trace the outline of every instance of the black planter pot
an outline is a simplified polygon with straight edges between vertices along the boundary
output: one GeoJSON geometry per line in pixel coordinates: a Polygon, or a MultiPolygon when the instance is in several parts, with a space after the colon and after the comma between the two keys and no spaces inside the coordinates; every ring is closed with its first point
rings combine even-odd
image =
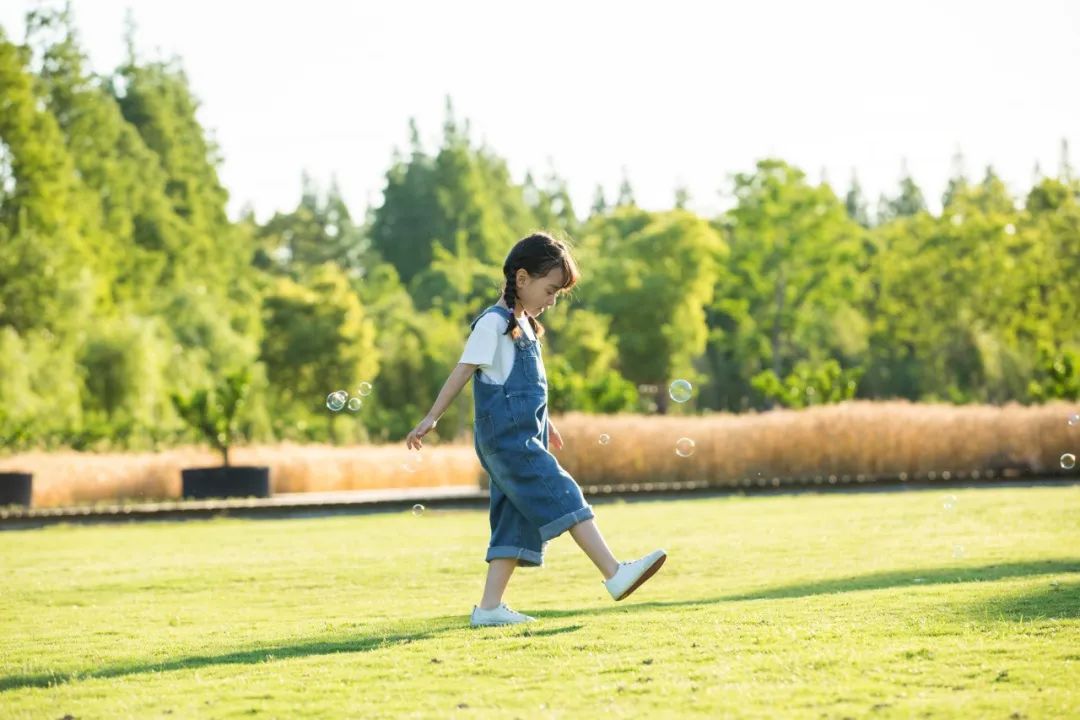
{"type": "Polygon", "coordinates": [[[270,497],[269,468],[262,466],[222,466],[220,467],[185,469],[181,471],[182,479],[182,497],[195,499],[233,497],[270,497]]]}
{"type": "Polygon", "coordinates": [[[32,486],[32,473],[12,472],[0,472],[0,506],[11,505],[21,505],[28,508],[31,504],[32,486]]]}

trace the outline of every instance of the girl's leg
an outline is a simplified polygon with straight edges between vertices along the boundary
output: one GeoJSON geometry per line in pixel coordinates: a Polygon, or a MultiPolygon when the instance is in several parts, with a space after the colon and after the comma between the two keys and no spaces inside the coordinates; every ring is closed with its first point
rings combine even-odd
{"type": "Polygon", "coordinates": [[[594,563],[606,579],[610,579],[618,569],[618,563],[603,538],[593,519],[590,518],[571,527],[569,531],[575,541],[594,563]]]}
{"type": "Polygon", "coordinates": [[[503,594],[510,578],[517,565],[517,558],[492,558],[488,564],[488,572],[483,596],[479,608],[487,610],[493,609],[501,603],[503,594]]]}

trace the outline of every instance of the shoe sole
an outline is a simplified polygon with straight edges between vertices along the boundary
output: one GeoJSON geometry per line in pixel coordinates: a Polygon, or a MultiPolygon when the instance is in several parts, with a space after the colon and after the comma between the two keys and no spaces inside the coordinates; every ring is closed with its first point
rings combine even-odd
{"type": "Polygon", "coordinates": [[[659,557],[638,579],[635,583],[631,586],[620,596],[614,599],[619,602],[627,597],[646,581],[652,577],[663,565],[668,555],[664,554],[659,557]]]}
{"type": "Polygon", "coordinates": [[[470,627],[496,627],[521,624],[528,624],[535,621],[500,622],[488,623],[470,623],[470,627]]]}

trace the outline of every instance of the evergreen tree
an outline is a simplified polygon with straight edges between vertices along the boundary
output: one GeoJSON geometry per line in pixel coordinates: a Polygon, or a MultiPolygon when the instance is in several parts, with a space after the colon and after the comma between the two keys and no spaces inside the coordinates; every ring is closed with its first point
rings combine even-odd
{"type": "Polygon", "coordinates": [[[899,195],[889,203],[889,214],[891,218],[911,216],[926,210],[926,204],[922,193],[909,172],[905,161],[903,165],[899,195]]]}
{"type": "Polygon", "coordinates": [[[685,209],[690,199],[690,195],[688,190],[685,185],[680,183],[675,189],[674,204],[675,209],[685,209]]]}
{"type": "Polygon", "coordinates": [[[636,206],[632,187],[624,166],[615,207],[621,207],[636,206]]]}
{"type": "Polygon", "coordinates": [[[590,216],[596,216],[605,214],[609,210],[602,186],[598,184],[594,192],[594,196],[590,211],[590,216]]]}
{"type": "Polygon", "coordinates": [[[948,181],[946,189],[942,197],[942,208],[948,208],[951,204],[955,196],[966,191],[968,184],[965,171],[965,163],[962,151],[958,148],[954,154],[951,161],[951,175],[948,181]]]}
{"type": "Polygon", "coordinates": [[[10,166],[10,182],[0,209],[0,323],[20,332],[41,327],[61,336],[76,328],[84,327],[96,303],[101,285],[94,276],[95,261],[87,232],[95,230],[94,211],[90,196],[79,181],[59,125],[35,91],[34,77],[28,72],[28,53],[8,41],[0,28],[0,102],[5,111],[0,114],[0,139],[10,166]]]}
{"type": "Polygon", "coordinates": [[[866,202],[859,182],[854,169],[852,169],[851,181],[848,192],[845,196],[845,209],[849,217],[861,226],[865,228],[870,227],[870,220],[866,202]]]}
{"type": "Polygon", "coordinates": [[[1071,183],[1073,179],[1073,173],[1069,154],[1068,139],[1062,138],[1060,143],[1059,162],[1059,169],[1058,176],[1061,181],[1067,185],[1071,183]]]}

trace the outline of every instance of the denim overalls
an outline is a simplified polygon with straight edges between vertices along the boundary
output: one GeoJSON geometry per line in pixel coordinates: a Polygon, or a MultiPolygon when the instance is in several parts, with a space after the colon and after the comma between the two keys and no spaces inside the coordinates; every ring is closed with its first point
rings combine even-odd
{"type": "MultiPolygon", "coordinates": [[[[547,382],[539,342],[523,334],[515,342],[515,358],[510,375],[502,386],[485,382],[473,375],[473,390],[475,411],[474,444],[481,464],[490,477],[490,518],[491,536],[485,561],[497,558],[516,558],[518,566],[543,566],[543,550],[547,542],[577,524],[594,517],[592,509],[585,501],[578,485],[548,450],[547,382]]],[[[485,310],[472,324],[489,312],[499,312],[509,321],[512,316],[508,309],[495,305],[485,310]]]]}

